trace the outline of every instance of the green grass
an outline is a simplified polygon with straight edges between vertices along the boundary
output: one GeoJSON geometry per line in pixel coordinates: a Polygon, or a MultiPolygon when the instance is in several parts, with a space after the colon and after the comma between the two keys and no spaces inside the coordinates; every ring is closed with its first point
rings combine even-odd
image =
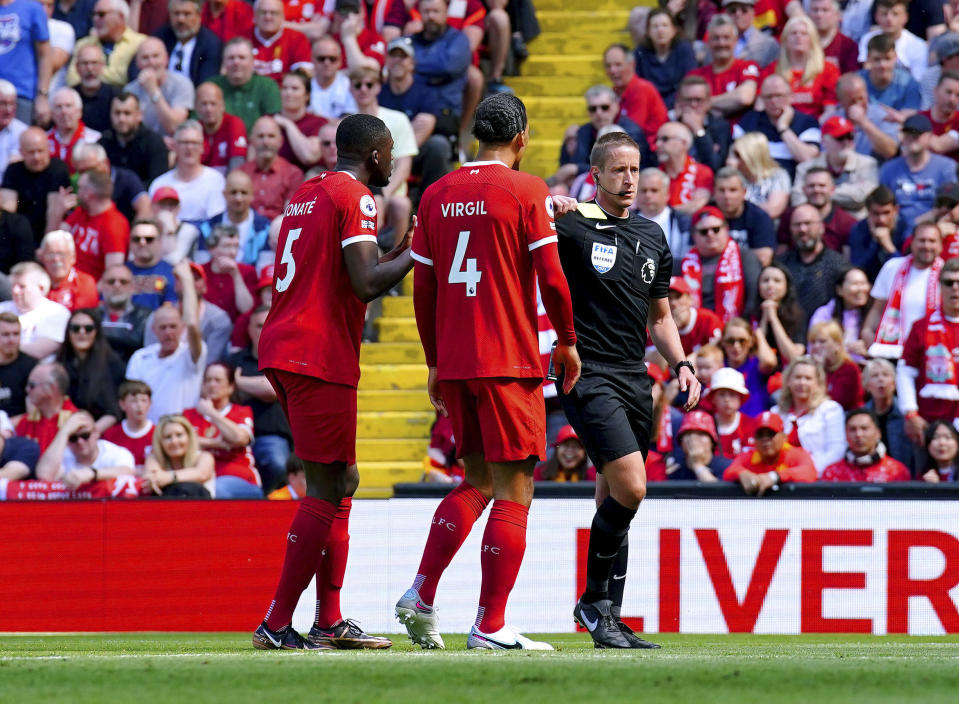
{"type": "Polygon", "coordinates": [[[136,634],[0,636],[0,702],[221,702],[289,702],[309,697],[309,701],[369,704],[403,702],[533,702],[566,703],[675,702],[755,704],[850,702],[955,702],[959,696],[959,637],[928,637],[703,635],[657,635],[663,650],[626,652],[594,651],[586,636],[569,634],[542,636],[558,648],[554,653],[486,653],[465,651],[465,636],[446,636],[448,651],[424,653],[399,637],[390,652],[260,652],[251,649],[249,634],[136,634]]]}

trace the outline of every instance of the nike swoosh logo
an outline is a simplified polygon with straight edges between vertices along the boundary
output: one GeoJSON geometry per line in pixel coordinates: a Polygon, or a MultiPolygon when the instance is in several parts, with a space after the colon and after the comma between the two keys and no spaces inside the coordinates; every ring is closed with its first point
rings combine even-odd
{"type": "Polygon", "coordinates": [[[624,575],[613,575],[612,578],[613,580],[617,581],[625,579],[626,575],[627,574],[622,574],[624,575]]]}
{"type": "Polygon", "coordinates": [[[417,609],[427,613],[432,613],[432,608],[424,605],[419,601],[417,601],[416,605],[417,609]]]}
{"type": "Polygon", "coordinates": [[[598,559],[610,559],[615,558],[618,553],[619,552],[608,555],[603,555],[599,553],[595,554],[598,559]]]}
{"type": "Polygon", "coordinates": [[[609,225],[602,225],[598,223],[595,226],[597,230],[600,230],[614,228],[617,226],[615,224],[609,225]]]}
{"type": "Polygon", "coordinates": [[[522,645],[517,641],[511,644],[507,644],[485,636],[481,636],[478,634],[474,634],[474,637],[492,644],[504,650],[513,649],[522,649],[522,645]]]}
{"type": "Polygon", "coordinates": [[[279,647],[281,644],[281,640],[274,639],[272,635],[265,629],[264,628],[264,633],[270,641],[274,646],[279,647]]]}
{"type": "Polygon", "coordinates": [[[595,630],[599,623],[599,619],[591,620],[587,617],[585,613],[581,612],[581,616],[583,620],[583,625],[591,632],[595,630]]]}

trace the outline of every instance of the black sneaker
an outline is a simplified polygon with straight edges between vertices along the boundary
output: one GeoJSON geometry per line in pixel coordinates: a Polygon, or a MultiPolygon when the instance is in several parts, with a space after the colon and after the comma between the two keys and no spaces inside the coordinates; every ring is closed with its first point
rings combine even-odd
{"type": "Polygon", "coordinates": [[[618,617],[613,617],[620,631],[628,642],[631,649],[660,649],[661,645],[644,640],[635,634],[633,630],[618,617]]]}
{"type": "Polygon", "coordinates": [[[573,614],[576,621],[589,632],[597,648],[609,648],[628,649],[632,646],[620,630],[610,612],[611,600],[607,599],[591,603],[584,603],[581,598],[575,606],[573,614]]]}
{"type": "Polygon", "coordinates": [[[288,625],[277,631],[270,631],[265,621],[255,631],[252,638],[253,645],[256,649],[267,650],[333,650],[331,646],[315,644],[302,637],[292,626],[288,625]]]}
{"type": "Polygon", "coordinates": [[[389,638],[375,636],[365,633],[356,621],[349,619],[345,619],[329,629],[322,629],[314,624],[306,638],[310,643],[328,648],[343,649],[383,649],[391,647],[393,643],[389,638]]]}

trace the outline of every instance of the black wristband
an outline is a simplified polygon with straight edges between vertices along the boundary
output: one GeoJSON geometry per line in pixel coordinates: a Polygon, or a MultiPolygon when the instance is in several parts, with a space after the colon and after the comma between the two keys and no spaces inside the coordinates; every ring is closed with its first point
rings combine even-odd
{"type": "Polygon", "coordinates": [[[692,363],[687,360],[683,360],[675,365],[674,370],[677,377],[679,376],[679,371],[681,367],[688,367],[691,372],[695,375],[695,369],[692,363]]]}

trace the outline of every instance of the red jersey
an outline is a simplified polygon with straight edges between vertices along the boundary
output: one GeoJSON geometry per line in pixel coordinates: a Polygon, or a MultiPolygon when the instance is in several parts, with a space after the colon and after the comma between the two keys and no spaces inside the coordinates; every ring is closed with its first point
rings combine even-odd
{"type": "Polygon", "coordinates": [[[836,370],[826,373],[827,389],[828,396],[840,404],[844,410],[849,411],[862,406],[864,399],[864,391],[862,386],[861,373],[857,364],[850,360],[846,360],[836,370]]]}
{"type": "Polygon", "coordinates": [[[652,83],[634,74],[622,92],[618,94],[621,106],[621,115],[627,116],[643,129],[651,146],[655,144],[655,137],[659,128],[669,119],[666,107],[658,91],[652,83]]]}
{"type": "MultiPolygon", "coordinates": [[[[927,350],[930,346],[927,340],[927,329],[930,316],[925,316],[913,324],[905,342],[901,359],[908,366],[918,370],[918,376],[915,381],[919,414],[927,421],[942,419],[952,421],[959,416],[959,401],[955,401],[926,396],[922,396],[922,388],[928,384],[937,383],[927,377],[927,350]]],[[[959,368],[959,323],[943,318],[944,334],[948,341],[945,346],[951,353],[954,368],[959,368]]],[[[939,366],[944,368],[947,360],[942,360],[939,366]]]]}
{"type": "Polygon", "coordinates": [[[846,35],[841,33],[837,33],[829,45],[823,48],[824,54],[827,61],[836,65],[839,70],[840,75],[854,71],[858,71],[860,67],[858,58],[859,50],[858,43],[846,35]]]}
{"type": "Polygon", "coordinates": [[[694,352],[707,343],[718,341],[723,329],[722,319],[714,312],[705,308],[691,308],[691,320],[687,330],[680,330],[680,335],[683,351],[687,353],[694,352]]]}
{"type": "Polygon", "coordinates": [[[376,207],[370,190],[347,172],[325,172],[303,184],[296,192],[286,208],[277,246],[274,290],[271,308],[263,329],[259,349],[260,369],[274,368],[355,387],[359,379],[359,355],[366,305],[355,294],[346,269],[342,248],[364,240],[376,244],[376,207]]]}
{"type": "MultiPolygon", "coordinates": [[[[812,116],[818,120],[827,106],[837,104],[836,87],[840,75],[838,67],[830,62],[826,62],[823,71],[810,82],[803,84],[802,79],[802,70],[796,69],[791,72],[790,86],[791,96],[791,104],[796,110],[812,116]]],[[[763,73],[762,79],[776,72],[776,63],[769,66],[763,73]]]]}
{"type": "Polygon", "coordinates": [[[209,134],[204,131],[204,148],[201,163],[225,174],[228,169],[230,160],[236,156],[246,160],[248,143],[245,124],[240,118],[227,113],[223,117],[221,125],[215,133],[209,134]]]}
{"type": "Polygon", "coordinates": [[[214,18],[210,9],[211,3],[207,2],[203,3],[201,14],[202,25],[208,28],[221,39],[224,43],[237,36],[251,36],[254,28],[252,6],[243,0],[228,0],[224,10],[220,15],[214,18]]]}
{"type": "MultiPolygon", "coordinates": [[[[539,351],[536,297],[536,278],[531,251],[543,246],[556,246],[557,241],[551,197],[543,180],[508,168],[499,161],[470,162],[431,185],[421,200],[411,254],[416,261],[432,268],[436,288],[435,305],[422,316],[417,308],[417,319],[429,366],[437,366],[439,380],[452,380],[498,377],[517,378],[543,378],[539,351]],[[435,349],[432,341],[435,324],[435,349]]],[[[556,330],[564,341],[567,333],[556,330]]]]}
{"type": "Polygon", "coordinates": [[[312,72],[312,59],[310,41],[300,32],[285,28],[268,40],[263,39],[255,28],[249,36],[253,44],[254,72],[272,78],[279,84],[284,73],[301,68],[312,72]]]}
{"type": "Polygon", "coordinates": [[[90,275],[77,271],[76,267],[73,267],[67,277],[60,285],[54,288],[47,294],[47,298],[63,305],[72,311],[82,308],[96,308],[99,304],[99,296],[96,282],[90,275]]]}
{"type": "Polygon", "coordinates": [[[296,23],[303,23],[313,21],[324,15],[323,10],[323,0],[285,0],[284,5],[284,15],[286,21],[296,23]]]}
{"type": "Polygon", "coordinates": [[[740,412],[736,420],[728,426],[720,426],[717,421],[717,430],[720,440],[720,451],[722,456],[729,459],[733,459],[750,448],[754,447],[755,432],[759,421],[740,412]]]}
{"type": "Polygon", "coordinates": [[[701,188],[713,191],[713,172],[709,167],[694,160],[691,156],[687,155],[683,169],[676,177],[670,179],[670,196],[668,204],[672,207],[680,206],[690,201],[695,191],[701,188]]]}
{"type": "Polygon", "coordinates": [[[757,0],[754,6],[754,26],[759,29],[764,29],[768,28],[773,32],[774,36],[778,38],[787,20],[787,16],[785,10],[788,0],[757,0]]]}
{"type": "Polygon", "coordinates": [[[77,409],[70,399],[65,398],[60,412],[48,418],[44,418],[36,409],[29,411],[21,417],[15,427],[15,434],[20,437],[27,437],[37,442],[40,447],[41,454],[46,450],[63,424],[77,409]]]}
{"type": "MultiPolygon", "coordinates": [[[[932,124],[932,130],[934,135],[942,135],[954,130],[959,131],[959,110],[954,112],[948,121],[942,122],[938,122],[933,116],[931,108],[930,110],[921,111],[920,114],[927,116],[932,124]]],[[[959,149],[950,152],[944,155],[955,160],[959,160],[959,149]]]]}
{"type": "Polygon", "coordinates": [[[900,462],[886,455],[874,464],[863,466],[851,463],[846,458],[826,467],[821,477],[821,481],[839,481],[882,483],[896,481],[909,481],[911,477],[908,468],[900,462]]]}
{"type": "Polygon", "coordinates": [[[155,426],[149,419],[143,430],[133,433],[127,428],[126,421],[116,424],[104,431],[102,435],[103,439],[125,448],[133,454],[137,467],[143,467],[146,456],[152,451],[152,439],[155,426]]]}
{"type": "Polygon", "coordinates": [[[713,96],[721,95],[734,89],[747,81],[759,82],[760,70],[755,62],[735,58],[729,68],[719,73],[715,72],[714,65],[710,64],[690,70],[690,74],[699,76],[705,79],[710,85],[713,96]]]}
{"type": "MultiPolygon", "coordinates": [[[[207,288],[204,298],[225,311],[232,321],[236,321],[240,314],[236,304],[235,288],[232,275],[225,273],[215,273],[212,268],[212,262],[207,262],[201,266],[206,274],[207,288]]],[[[257,300],[256,289],[258,279],[254,266],[238,262],[237,267],[242,278],[255,301],[257,300]]]]}
{"type": "MultiPolygon", "coordinates": [[[[258,486],[261,484],[259,475],[255,467],[251,443],[241,448],[211,451],[215,461],[215,471],[217,476],[229,475],[238,477],[258,486]]],[[[221,432],[206,417],[197,412],[195,408],[184,410],[184,416],[195,428],[199,437],[210,439],[218,438],[221,432]]],[[[248,430],[253,437],[253,415],[250,407],[236,404],[229,404],[220,412],[223,416],[248,430]]]]}
{"type": "Polygon", "coordinates": [[[775,470],[779,475],[781,482],[814,482],[817,478],[817,473],[810,454],[801,447],[791,445],[787,442],[774,462],[765,464],[757,451],[749,450],[738,456],[724,472],[723,479],[727,481],[736,481],[741,473],[746,470],[756,473],[763,473],[775,470]]]}
{"type": "Polygon", "coordinates": [[[81,142],[88,143],[95,143],[99,141],[100,137],[100,133],[89,128],[80,120],[78,126],[70,140],[66,142],[61,141],[60,137],[55,127],[50,129],[47,133],[51,156],[57,158],[66,163],[69,170],[73,174],[72,155],[73,149],[76,144],[81,142]]]}
{"type": "Polygon", "coordinates": [[[129,242],[129,223],[112,202],[107,210],[95,216],[89,216],[83,208],[77,207],[64,221],[73,235],[76,247],[76,268],[98,281],[104,270],[105,255],[111,253],[127,253],[129,242]]]}
{"type": "MultiPolygon", "coordinates": [[[[361,52],[366,56],[372,58],[378,62],[381,67],[385,65],[386,47],[386,43],[380,34],[368,27],[364,27],[357,37],[357,42],[361,52]]],[[[348,64],[345,50],[340,40],[339,35],[335,35],[335,38],[340,45],[341,53],[344,58],[344,67],[347,69],[351,68],[348,64]]]]}

